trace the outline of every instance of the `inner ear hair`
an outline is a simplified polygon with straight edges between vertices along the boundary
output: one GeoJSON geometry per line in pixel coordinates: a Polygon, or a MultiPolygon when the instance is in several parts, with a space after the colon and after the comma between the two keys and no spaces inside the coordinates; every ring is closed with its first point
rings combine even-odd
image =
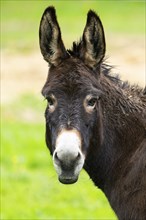
{"type": "Polygon", "coordinates": [[[59,25],[57,21],[57,19],[55,9],[54,7],[49,7],[44,11],[40,24],[39,34],[40,44],[40,48],[43,56],[46,61],[51,65],[58,66],[61,61],[69,56],[65,48],[61,37],[61,33],[59,25]]]}
{"type": "Polygon", "coordinates": [[[105,46],[105,41],[104,30],[101,21],[99,17],[96,13],[90,10],[89,12],[88,12],[86,25],[84,30],[82,40],[81,57],[84,61],[86,65],[93,69],[96,69],[98,65],[99,66],[103,59],[105,55],[106,45],[105,46]]]}

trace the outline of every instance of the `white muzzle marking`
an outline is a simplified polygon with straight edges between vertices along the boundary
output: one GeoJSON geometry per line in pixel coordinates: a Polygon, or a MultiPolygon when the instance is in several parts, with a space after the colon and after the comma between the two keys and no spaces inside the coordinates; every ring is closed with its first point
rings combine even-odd
{"type": "MultiPolygon", "coordinates": [[[[53,156],[54,165],[56,170],[59,177],[60,178],[65,179],[69,178],[70,180],[73,178],[78,178],[78,176],[84,164],[84,156],[81,151],[81,145],[82,143],[80,134],[77,130],[73,129],[71,130],[62,130],[59,134],[56,141],[56,145],[55,150],[53,156]]],[[[72,181],[71,183],[75,182],[76,181],[72,181]]],[[[63,181],[64,180],[60,181],[63,182],[63,181]]]]}

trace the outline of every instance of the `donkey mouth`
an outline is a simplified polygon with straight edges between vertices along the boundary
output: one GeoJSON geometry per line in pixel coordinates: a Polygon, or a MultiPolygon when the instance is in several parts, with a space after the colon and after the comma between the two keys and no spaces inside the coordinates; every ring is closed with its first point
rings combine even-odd
{"type": "Polygon", "coordinates": [[[78,178],[78,176],[73,176],[61,174],[62,175],[58,176],[59,181],[63,184],[72,184],[76,182],[77,182],[78,178]]]}

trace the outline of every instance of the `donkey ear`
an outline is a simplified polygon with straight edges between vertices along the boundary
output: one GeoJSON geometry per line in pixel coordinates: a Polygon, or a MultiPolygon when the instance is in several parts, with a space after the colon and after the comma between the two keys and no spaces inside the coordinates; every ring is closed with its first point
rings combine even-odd
{"type": "Polygon", "coordinates": [[[64,46],[63,42],[61,38],[61,33],[58,22],[57,21],[56,15],[54,7],[48,7],[44,12],[40,23],[39,34],[39,39],[41,52],[45,60],[51,65],[57,66],[62,60],[68,57],[68,54],[64,46]]]}
{"type": "Polygon", "coordinates": [[[104,31],[100,18],[91,10],[88,12],[86,25],[84,30],[80,49],[80,58],[84,61],[86,65],[93,69],[96,69],[99,64],[100,66],[100,64],[104,57],[106,48],[105,41],[104,31]]]}

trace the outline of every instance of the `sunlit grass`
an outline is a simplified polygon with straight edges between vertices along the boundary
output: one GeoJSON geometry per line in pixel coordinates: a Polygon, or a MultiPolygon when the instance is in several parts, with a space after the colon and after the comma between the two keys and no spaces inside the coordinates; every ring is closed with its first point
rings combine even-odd
{"type": "Polygon", "coordinates": [[[92,182],[84,171],[82,171],[79,180],[76,184],[68,186],[69,185],[63,185],[57,180],[57,176],[52,164],[52,160],[49,154],[49,152],[45,144],[45,137],[44,139],[45,127],[43,117],[44,105],[43,101],[30,95],[25,95],[15,102],[11,104],[2,107],[2,115],[1,150],[1,195],[2,199],[1,204],[1,219],[20,219],[42,219],[99,219],[116,219],[105,197],[101,191],[94,186],[92,182]],[[26,111],[27,109],[31,109],[31,116],[34,111],[33,121],[29,118],[23,117],[22,111],[26,111]]]}

